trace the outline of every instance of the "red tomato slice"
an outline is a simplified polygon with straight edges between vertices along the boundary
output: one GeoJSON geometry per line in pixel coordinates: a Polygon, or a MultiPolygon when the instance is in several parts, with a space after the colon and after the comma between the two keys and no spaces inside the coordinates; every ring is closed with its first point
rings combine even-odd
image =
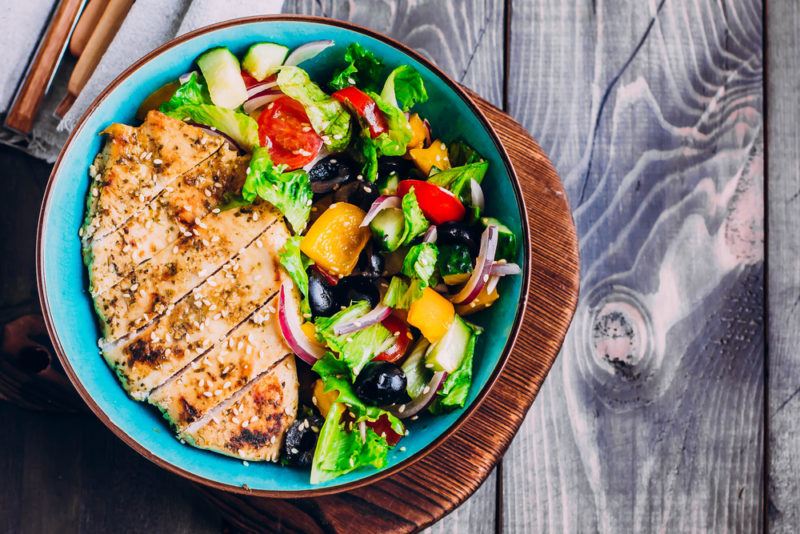
{"type": "Polygon", "coordinates": [[[379,435],[385,434],[387,442],[391,447],[397,444],[403,436],[397,433],[392,429],[390,421],[386,415],[383,415],[374,422],[367,421],[365,425],[369,427],[379,435]]]}
{"type": "Polygon", "coordinates": [[[289,97],[284,96],[264,107],[258,119],[260,145],[269,147],[271,158],[275,164],[286,164],[289,169],[297,169],[313,161],[322,146],[322,140],[312,128],[302,105],[289,97]]]}
{"type": "Polygon", "coordinates": [[[397,190],[397,195],[404,196],[413,186],[420,207],[426,217],[432,222],[437,225],[462,219],[466,212],[465,208],[458,198],[446,189],[422,180],[404,180],[399,182],[397,190]]]}
{"type": "Polygon", "coordinates": [[[333,93],[332,97],[349,106],[366,122],[369,128],[371,137],[374,138],[389,129],[385,116],[371,97],[354,86],[350,86],[333,93]]]}
{"type": "Polygon", "coordinates": [[[403,358],[412,339],[409,334],[409,328],[405,321],[393,314],[382,321],[383,326],[395,335],[396,342],[391,348],[372,359],[378,361],[386,361],[394,363],[403,358]]]}
{"type": "Polygon", "coordinates": [[[242,69],[241,71],[241,75],[244,81],[247,88],[249,88],[260,83],[261,83],[253,77],[246,71],[242,69]]]}

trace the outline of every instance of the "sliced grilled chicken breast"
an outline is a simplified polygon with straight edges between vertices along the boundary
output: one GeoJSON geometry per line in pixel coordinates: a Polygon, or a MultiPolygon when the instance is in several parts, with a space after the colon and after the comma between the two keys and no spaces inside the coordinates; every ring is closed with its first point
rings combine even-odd
{"type": "Polygon", "coordinates": [[[88,196],[86,222],[82,232],[84,239],[100,238],[112,232],[154,198],[176,178],[198,165],[213,154],[224,144],[224,140],[203,130],[167,116],[157,111],[150,111],[141,127],[133,127],[115,123],[102,132],[108,136],[105,147],[89,172],[93,179],[88,196]]]}
{"type": "Polygon", "coordinates": [[[154,317],[163,313],[211,274],[217,271],[243,248],[251,244],[268,228],[277,220],[278,214],[265,202],[250,207],[230,210],[219,213],[211,213],[196,223],[192,231],[160,251],[148,261],[142,263],[115,285],[95,296],[95,304],[107,342],[112,342],[132,333],[146,324],[154,317]]]}
{"type": "Polygon", "coordinates": [[[84,240],[84,262],[89,266],[90,290],[96,294],[101,294],[116,283],[137,265],[147,260],[182,237],[189,237],[198,232],[198,223],[220,205],[224,193],[232,189],[232,184],[243,184],[248,160],[226,147],[222,147],[206,160],[176,179],[160,194],[107,236],[84,240]]]}
{"type": "Polygon", "coordinates": [[[280,332],[276,312],[277,298],[273,298],[239,326],[224,340],[207,353],[200,361],[195,361],[150,394],[147,401],[157,406],[179,432],[184,431],[188,425],[201,419],[214,407],[231,396],[254,379],[273,367],[278,362],[291,353],[280,332]]]}
{"type": "Polygon", "coordinates": [[[102,347],[104,356],[132,397],[141,401],[156,387],[162,384],[178,371],[226,337],[230,332],[277,292],[281,278],[277,257],[290,233],[281,221],[272,225],[264,232],[262,237],[246,247],[214,274],[197,271],[198,276],[208,276],[205,281],[175,305],[168,306],[165,312],[131,337],[102,347]]]}
{"type": "Polygon", "coordinates": [[[295,357],[290,355],[269,371],[249,384],[200,424],[190,426],[179,436],[183,439],[197,447],[248,460],[257,461],[262,460],[277,461],[284,434],[296,417],[298,398],[298,386],[296,376],[295,357]]]}

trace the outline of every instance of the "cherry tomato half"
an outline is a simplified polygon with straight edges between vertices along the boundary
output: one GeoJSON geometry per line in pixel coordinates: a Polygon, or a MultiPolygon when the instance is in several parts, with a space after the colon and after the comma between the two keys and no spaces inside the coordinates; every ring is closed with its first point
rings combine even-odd
{"type": "Polygon", "coordinates": [[[383,415],[375,421],[370,421],[366,422],[366,426],[370,427],[376,434],[380,435],[385,434],[387,442],[391,447],[397,444],[403,436],[397,433],[392,429],[390,421],[386,415],[383,415]]]}
{"type": "Polygon", "coordinates": [[[388,129],[386,118],[373,99],[368,95],[354,86],[350,86],[333,93],[332,97],[349,106],[355,111],[358,116],[364,119],[368,126],[372,138],[376,137],[388,129]]]}
{"type": "Polygon", "coordinates": [[[404,196],[413,187],[420,207],[426,217],[436,225],[461,220],[466,212],[465,208],[458,198],[449,191],[441,187],[422,180],[404,180],[399,182],[397,189],[397,195],[404,196]]]}
{"type": "Polygon", "coordinates": [[[395,343],[391,348],[375,357],[373,361],[386,361],[394,363],[403,358],[409,345],[412,340],[409,334],[409,328],[405,321],[393,314],[382,321],[382,325],[388,329],[395,337],[395,343]]]}
{"type": "Polygon", "coordinates": [[[289,169],[297,169],[313,161],[322,146],[322,140],[313,129],[302,105],[289,97],[283,96],[265,107],[259,116],[258,121],[259,137],[261,145],[268,147],[274,164],[286,164],[289,169]]]}

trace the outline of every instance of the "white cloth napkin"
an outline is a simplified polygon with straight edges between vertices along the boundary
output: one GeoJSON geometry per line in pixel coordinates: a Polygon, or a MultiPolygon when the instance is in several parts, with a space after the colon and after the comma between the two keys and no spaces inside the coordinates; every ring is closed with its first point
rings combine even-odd
{"type": "MultiPolygon", "coordinates": [[[[251,15],[280,13],[284,0],[136,0],[119,31],[76,101],[60,123],[53,117],[52,112],[65,93],[65,86],[73,60],[65,59],[47,96],[34,127],[28,151],[38,157],[53,162],[68,135],[95,97],[121,72],[136,60],[173,37],[212,23],[251,15]]],[[[49,9],[44,4],[53,4],[54,0],[26,0],[15,4],[26,5],[25,9],[0,12],[0,49],[15,50],[15,59],[24,67],[38,40],[38,34],[32,34],[32,39],[23,38],[26,32],[14,30],[22,27],[22,20],[31,27],[43,27],[49,9]],[[40,13],[40,20],[34,16],[34,12],[40,13]]],[[[0,110],[5,110],[16,86],[9,81],[10,90],[4,85],[8,79],[19,79],[21,72],[15,77],[13,67],[2,63],[0,67],[0,110]]]]}

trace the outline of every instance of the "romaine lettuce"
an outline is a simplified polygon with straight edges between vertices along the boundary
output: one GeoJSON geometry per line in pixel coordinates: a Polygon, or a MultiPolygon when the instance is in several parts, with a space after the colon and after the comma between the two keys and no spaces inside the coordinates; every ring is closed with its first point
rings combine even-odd
{"type": "Polygon", "coordinates": [[[388,77],[383,87],[381,94],[382,99],[404,111],[408,111],[417,103],[425,103],[428,99],[428,95],[421,76],[414,68],[409,65],[401,65],[393,70],[388,77]]]}
{"type": "Polygon", "coordinates": [[[429,182],[444,188],[448,189],[455,195],[463,200],[469,192],[470,183],[473,178],[476,182],[481,183],[488,169],[488,161],[480,161],[441,171],[435,174],[428,179],[429,182]]]}
{"type": "Polygon", "coordinates": [[[301,68],[294,66],[283,66],[277,75],[277,82],[282,92],[301,103],[305,110],[313,129],[321,136],[326,147],[333,152],[338,152],[343,150],[349,145],[351,136],[351,116],[341,103],[328,95],[317,85],[311,81],[307,73],[301,68]]]}
{"type": "Polygon", "coordinates": [[[382,61],[369,50],[357,43],[352,43],[347,47],[344,57],[346,65],[335,73],[330,83],[330,87],[334,90],[339,90],[349,86],[357,85],[363,89],[377,91],[383,70],[382,61]]]}
{"type": "Polygon", "coordinates": [[[303,297],[301,306],[304,314],[310,312],[310,306],[308,302],[308,283],[307,267],[315,262],[306,256],[300,249],[300,243],[302,239],[300,236],[293,236],[288,239],[279,254],[279,260],[281,264],[300,291],[303,297]]]}
{"type": "Polygon", "coordinates": [[[402,198],[401,205],[404,217],[404,228],[399,247],[410,243],[416,237],[423,234],[429,228],[429,222],[425,217],[420,207],[413,189],[402,198]]]}
{"type": "Polygon", "coordinates": [[[296,233],[301,233],[306,226],[310,213],[313,195],[308,174],[303,170],[297,170],[283,173],[284,165],[275,166],[270,157],[268,149],[263,147],[257,147],[254,151],[250,162],[247,176],[242,191],[242,196],[245,201],[252,202],[257,196],[270,203],[283,214],[296,233]]]}
{"type": "Polygon", "coordinates": [[[398,276],[394,276],[391,280],[388,288],[383,298],[382,303],[387,306],[396,309],[408,309],[413,301],[419,299],[422,295],[424,288],[418,279],[413,279],[410,283],[398,276]]]}
{"type": "Polygon", "coordinates": [[[410,248],[403,262],[401,273],[410,278],[419,280],[422,289],[431,284],[430,283],[436,269],[438,254],[438,250],[436,245],[431,243],[421,243],[410,248]]]}
{"type": "Polygon", "coordinates": [[[386,119],[388,127],[388,131],[382,133],[373,140],[378,150],[379,155],[384,156],[401,156],[405,154],[407,149],[408,144],[413,137],[413,133],[409,122],[404,113],[395,105],[382,99],[377,93],[368,93],[371,98],[376,102],[377,106],[383,113],[386,119]]]}

